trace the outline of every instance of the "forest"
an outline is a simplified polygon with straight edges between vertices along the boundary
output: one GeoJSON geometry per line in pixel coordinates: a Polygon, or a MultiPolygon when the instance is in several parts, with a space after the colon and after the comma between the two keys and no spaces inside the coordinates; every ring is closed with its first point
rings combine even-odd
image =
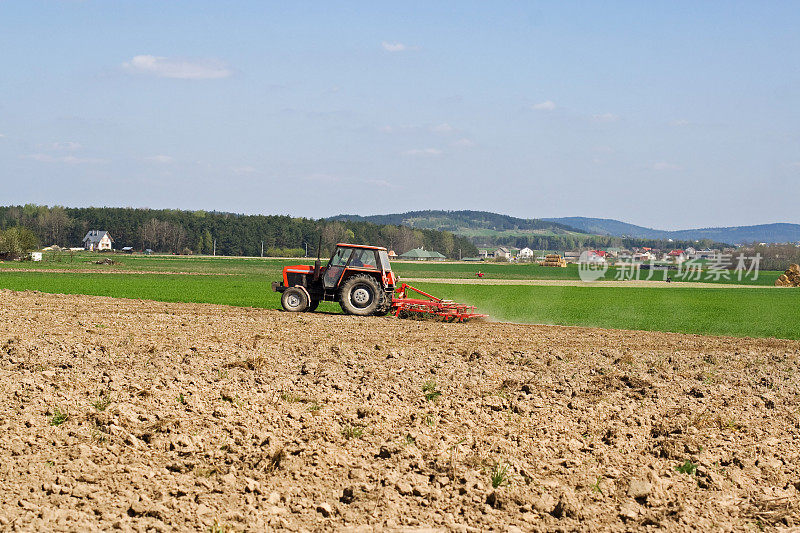
{"type": "MultiPolygon", "coordinates": [[[[108,231],[114,240],[114,248],[131,247],[139,252],[148,248],[158,252],[253,256],[278,256],[315,255],[320,241],[323,256],[331,251],[336,242],[348,242],[384,246],[400,254],[417,247],[440,252],[450,258],[477,255],[477,249],[469,240],[446,231],[410,228],[406,226],[377,224],[361,221],[331,221],[276,215],[249,215],[203,211],[161,209],[98,207],[76,208],[28,204],[21,206],[0,206],[0,230],[5,234],[11,231],[18,246],[22,233],[28,246],[32,239],[40,246],[80,247],[88,229],[108,231]]],[[[0,238],[0,245],[9,239],[0,238]]]]}

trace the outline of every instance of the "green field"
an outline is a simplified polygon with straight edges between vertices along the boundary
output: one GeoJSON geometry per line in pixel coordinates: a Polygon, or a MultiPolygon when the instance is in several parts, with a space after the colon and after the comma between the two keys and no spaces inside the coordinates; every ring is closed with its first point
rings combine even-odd
{"type": "MultiPolygon", "coordinates": [[[[719,288],[701,289],[682,287],[678,284],[662,289],[615,287],[500,285],[471,285],[419,283],[418,287],[437,296],[476,305],[495,320],[529,323],[572,325],[723,335],[800,339],[800,322],[784,319],[800,306],[800,291],[750,288],[719,288]]],[[[302,260],[153,256],[113,256],[120,263],[111,266],[89,264],[94,256],[82,256],[74,262],[0,263],[0,288],[58,293],[82,294],[175,302],[210,303],[280,309],[279,295],[271,291],[270,282],[279,279],[283,265],[306,262],[302,260]],[[133,272],[191,272],[205,275],[173,274],[129,274],[133,272]],[[36,268],[35,272],[15,272],[13,268],[36,268]],[[52,270],[89,270],[93,272],[53,272],[52,270]]],[[[533,265],[396,263],[393,268],[403,277],[472,278],[477,266],[490,278],[517,279],[578,279],[575,267],[563,269],[538,267],[533,265]]],[[[338,304],[324,303],[319,311],[339,312],[338,304]]],[[[762,273],[760,281],[769,279],[762,273]]]]}
{"type": "MultiPolygon", "coordinates": [[[[67,256],[61,262],[47,260],[40,262],[12,262],[0,263],[0,272],[5,268],[63,269],[122,270],[232,274],[252,274],[276,276],[285,264],[313,264],[313,259],[302,258],[294,259],[215,257],[201,256],[191,257],[183,256],[97,255],[98,254],[76,254],[72,263],[67,256]],[[105,257],[110,257],[119,263],[113,265],[94,265],[93,261],[105,257]]],[[[579,280],[578,265],[570,264],[565,268],[542,267],[536,264],[479,262],[445,263],[419,262],[393,262],[393,269],[403,278],[426,278],[463,279],[476,278],[475,273],[479,270],[485,274],[484,279],[563,280],[579,280]]],[[[733,271],[730,280],[719,280],[707,279],[705,272],[699,280],[678,278],[674,270],[668,273],[674,282],[695,281],[714,283],[771,286],[782,272],[770,271],[761,271],[755,280],[748,276],[738,281],[733,271]]],[[[614,280],[618,270],[612,266],[601,280],[614,280]]],[[[651,280],[664,280],[664,271],[653,271],[651,280]]],[[[639,279],[645,279],[649,273],[643,270],[639,279]]]]}

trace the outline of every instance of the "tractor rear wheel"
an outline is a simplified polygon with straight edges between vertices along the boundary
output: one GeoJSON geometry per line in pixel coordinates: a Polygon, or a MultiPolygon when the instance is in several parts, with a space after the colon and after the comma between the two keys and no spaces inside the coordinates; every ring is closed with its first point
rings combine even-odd
{"type": "Polygon", "coordinates": [[[383,303],[385,297],[383,289],[373,277],[361,274],[350,277],[343,284],[340,290],[340,295],[339,299],[341,307],[345,313],[360,316],[368,316],[374,314],[383,303]]]}
{"type": "Polygon", "coordinates": [[[288,287],[283,293],[281,299],[282,308],[289,312],[302,312],[309,308],[309,299],[305,291],[297,287],[288,287]]]}
{"type": "Polygon", "coordinates": [[[384,291],[380,291],[379,298],[379,303],[374,314],[377,316],[382,316],[386,315],[389,311],[391,307],[391,296],[384,291]]]}

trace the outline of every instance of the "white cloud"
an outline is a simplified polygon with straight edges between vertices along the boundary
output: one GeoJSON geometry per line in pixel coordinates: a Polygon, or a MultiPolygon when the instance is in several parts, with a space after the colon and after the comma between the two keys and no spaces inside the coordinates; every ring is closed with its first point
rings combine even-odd
{"type": "Polygon", "coordinates": [[[58,150],[77,150],[82,148],[82,145],[79,143],[71,141],[64,142],[56,142],[52,144],[52,148],[58,150]]]}
{"type": "Polygon", "coordinates": [[[435,148],[425,148],[421,149],[414,149],[408,150],[403,152],[403,155],[412,156],[437,156],[442,154],[442,150],[435,148]]]}
{"type": "Polygon", "coordinates": [[[672,120],[670,123],[671,126],[680,127],[684,127],[690,125],[689,121],[685,119],[675,119],[677,120],[672,120]]]}
{"type": "Polygon", "coordinates": [[[475,142],[467,138],[463,138],[455,141],[451,143],[451,146],[458,147],[471,147],[475,145],[475,142]]]}
{"type": "Polygon", "coordinates": [[[548,100],[531,106],[533,110],[551,111],[556,109],[556,105],[552,100],[548,100]]]}
{"type": "Polygon", "coordinates": [[[437,125],[430,128],[432,132],[446,134],[448,134],[454,131],[454,128],[450,124],[446,123],[441,124],[437,125]]]}
{"type": "Polygon", "coordinates": [[[46,154],[36,153],[38,154],[29,154],[20,156],[21,158],[50,163],[82,164],[87,164],[104,163],[105,160],[97,158],[81,158],[69,155],[70,156],[61,156],[57,157],[46,154]]]}
{"type": "Polygon", "coordinates": [[[123,68],[132,72],[143,74],[148,74],[160,77],[179,79],[215,79],[226,78],[232,75],[232,71],[221,62],[210,59],[180,59],[149,55],[137,55],[127,62],[123,63],[123,68]]]}
{"type": "Polygon", "coordinates": [[[0,133],[0,138],[5,138],[6,136],[4,134],[0,133]]]}
{"type": "Polygon", "coordinates": [[[679,165],[671,163],[664,161],[659,161],[654,163],[651,167],[654,170],[659,171],[678,170],[682,170],[682,167],[679,165]]]}
{"type": "Polygon", "coordinates": [[[232,167],[232,171],[237,174],[252,174],[256,172],[257,170],[255,167],[247,165],[243,166],[232,167]]]}
{"type": "Polygon", "coordinates": [[[394,129],[393,127],[389,125],[387,125],[380,127],[379,130],[384,133],[391,133],[395,130],[394,129]]]}
{"type": "Polygon", "coordinates": [[[390,42],[384,41],[380,44],[384,50],[390,52],[399,52],[406,51],[412,49],[412,48],[400,42],[390,42]]]}
{"type": "Polygon", "coordinates": [[[174,162],[174,158],[170,156],[166,155],[153,155],[155,156],[150,156],[143,158],[146,160],[152,162],[163,164],[168,164],[174,162]]]}
{"type": "Polygon", "coordinates": [[[612,122],[616,121],[620,118],[612,113],[608,112],[601,114],[595,114],[591,117],[595,120],[599,122],[612,122]]]}

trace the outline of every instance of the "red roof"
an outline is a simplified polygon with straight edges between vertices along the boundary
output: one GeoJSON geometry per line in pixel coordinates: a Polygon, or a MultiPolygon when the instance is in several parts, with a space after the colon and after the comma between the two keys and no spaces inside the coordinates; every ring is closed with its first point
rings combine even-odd
{"type": "Polygon", "coordinates": [[[668,255],[672,256],[676,256],[681,255],[684,253],[684,250],[672,250],[668,255]]]}

